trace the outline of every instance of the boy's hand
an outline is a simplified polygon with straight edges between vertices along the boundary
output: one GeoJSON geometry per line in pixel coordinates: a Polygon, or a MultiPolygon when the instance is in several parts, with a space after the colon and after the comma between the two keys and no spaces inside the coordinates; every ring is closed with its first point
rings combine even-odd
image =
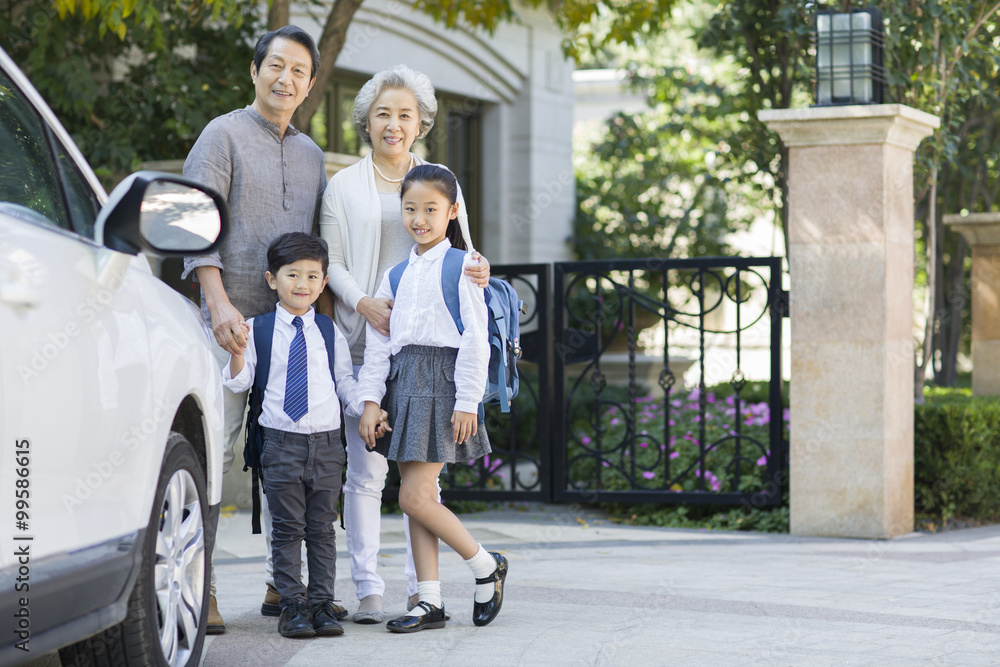
{"type": "MultiPolygon", "coordinates": [[[[365,443],[368,450],[371,451],[374,449],[378,435],[378,431],[382,421],[382,415],[386,413],[382,410],[378,404],[371,401],[366,401],[364,410],[360,421],[359,430],[359,434],[365,443]]],[[[383,428],[389,428],[386,423],[383,428]]]]}
{"type": "Polygon", "coordinates": [[[457,411],[453,411],[451,422],[454,427],[454,442],[457,444],[462,444],[477,433],[477,414],[457,411]]]}

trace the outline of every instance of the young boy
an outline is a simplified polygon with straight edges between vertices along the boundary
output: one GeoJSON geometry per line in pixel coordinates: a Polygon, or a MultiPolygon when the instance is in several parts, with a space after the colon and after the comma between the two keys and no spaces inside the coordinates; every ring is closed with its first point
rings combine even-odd
{"type": "MultiPolygon", "coordinates": [[[[343,634],[343,628],[335,617],[334,592],[336,551],[334,525],[346,454],[340,440],[340,397],[351,415],[361,415],[362,405],[355,397],[356,387],[348,341],[335,325],[335,378],[331,378],[327,344],[316,320],[317,316],[312,306],[327,284],[328,246],[323,239],[299,232],[282,234],[268,247],[266,280],[277,296],[269,371],[259,423],[265,436],[261,456],[264,490],[272,516],[272,551],[275,586],[280,594],[279,633],[286,637],[334,636],[343,634]],[[308,589],[300,582],[302,538],[307,544],[309,579],[308,589]]],[[[247,322],[248,343],[239,354],[233,354],[223,376],[225,387],[237,393],[252,387],[257,359],[252,320],[247,322]]]]}

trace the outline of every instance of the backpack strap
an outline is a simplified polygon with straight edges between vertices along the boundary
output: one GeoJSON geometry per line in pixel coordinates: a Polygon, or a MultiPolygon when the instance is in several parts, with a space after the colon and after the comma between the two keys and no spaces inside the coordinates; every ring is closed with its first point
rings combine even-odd
{"type": "Polygon", "coordinates": [[[315,313],[315,321],[320,330],[325,342],[326,346],[331,377],[336,385],[335,366],[335,354],[336,332],[333,321],[329,316],[319,313],[315,313]]]}
{"type": "Polygon", "coordinates": [[[460,303],[458,291],[466,252],[455,248],[449,248],[444,257],[442,269],[442,290],[446,306],[454,321],[460,334],[464,333],[464,325],[461,319],[460,303]]]}
{"type": "Polygon", "coordinates": [[[248,426],[246,436],[246,447],[250,449],[250,458],[245,457],[244,472],[250,467],[251,473],[252,491],[251,495],[252,505],[252,534],[261,533],[260,516],[261,512],[260,489],[262,474],[259,446],[263,439],[260,429],[259,419],[262,411],[263,398],[269,375],[275,316],[275,310],[253,318],[254,346],[257,359],[255,370],[255,376],[251,394],[250,416],[251,422],[248,426]],[[248,428],[252,424],[253,428],[248,428]]]}
{"type": "Polygon", "coordinates": [[[392,295],[395,298],[402,275],[409,262],[409,258],[392,267],[389,271],[389,281],[392,295]]]}
{"type": "MultiPolygon", "coordinates": [[[[442,269],[442,290],[446,306],[454,321],[460,334],[464,333],[464,324],[462,323],[458,288],[462,273],[462,269],[466,252],[455,248],[449,248],[444,257],[442,269]]],[[[408,259],[392,267],[389,271],[389,281],[392,294],[395,299],[401,278],[409,262],[408,259]]]]}
{"type": "MultiPolygon", "coordinates": [[[[331,378],[336,390],[335,356],[336,336],[336,329],[333,321],[329,316],[316,312],[315,321],[321,332],[327,349],[328,360],[331,378]]],[[[340,434],[341,443],[346,451],[347,446],[346,431],[345,427],[346,423],[342,404],[338,401],[340,412],[340,421],[341,425],[340,434]]],[[[342,530],[346,530],[344,523],[344,494],[340,493],[338,500],[339,505],[340,525],[342,530]]]]}

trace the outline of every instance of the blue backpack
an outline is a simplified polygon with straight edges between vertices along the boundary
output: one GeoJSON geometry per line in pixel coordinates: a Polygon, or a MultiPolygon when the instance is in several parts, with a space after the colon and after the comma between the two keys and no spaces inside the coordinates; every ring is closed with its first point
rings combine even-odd
{"type": "MultiPolygon", "coordinates": [[[[519,324],[518,313],[522,310],[523,302],[508,282],[491,277],[484,295],[488,312],[487,327],[491,350],[486,390],[482,402],[500,405],[501,413],[510,412],[510,403],[517,396],[519,385],[516,361],[521,355],[519,343],[519,324]]],[[[455,248],[449,248],[445,256],[442,271],[442,287],[445,303],[460,333],[464,333],[464,326],[461,320],[458,286],[462,276],[463,264],[466,252],[455,248]]],[[[389,282],[394,298],[403,273],[408,263],[408,259],[389,270],[389,282]]]]}
{"type": "MultiPolygon", "coordinates": [[[[249,414],[246,427],[246,441],[244,451],[244,471],[251,470],[252,492],[252,534],[261,534],[260,519],[261,506],[259,490],[263,477],[261,458],[264,435],[259,423],[265,389],[268,383],[273,335],[276,311],[271,311],[253,319],[254,345],[257,358],[254,381],[249,398],[249,414]]],[[[335,352],[336,332],[333,321],[328,316],[316,313],[315,321],[323,336],[327,349],[330,373],[335,383],[335,352]]],[[[346,448],[346,441],[343,426],[343,413],[341,409],[341,439],[346,448]]]]}

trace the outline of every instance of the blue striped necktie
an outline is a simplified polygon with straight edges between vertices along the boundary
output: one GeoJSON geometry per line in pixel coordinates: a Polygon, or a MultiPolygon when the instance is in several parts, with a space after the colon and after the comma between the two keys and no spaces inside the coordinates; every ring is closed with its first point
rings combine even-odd
{"type": "Polygon", "coordinates": [[[287,371],[283,410],[295,423],[308,412],[308,377],[306,344],[303,329],[303,319],[299,316],[295,316],[291,322],[296,328],[296,332],[290,345],[287,371]]]}

